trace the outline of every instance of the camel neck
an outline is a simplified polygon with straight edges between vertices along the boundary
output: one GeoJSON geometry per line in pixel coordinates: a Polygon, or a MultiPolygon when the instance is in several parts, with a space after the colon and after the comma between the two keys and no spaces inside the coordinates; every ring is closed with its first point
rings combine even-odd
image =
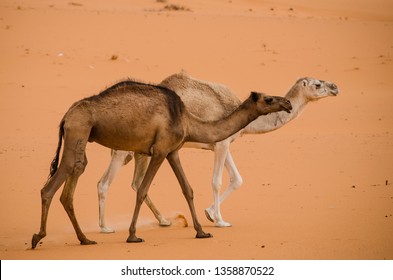
{"type": "Polygon", "coordinates": [[[284,97],[291,102],[292,108],[291,112],[289,113],[283,111],[271,113],[267,115],[261,116],[252,122],[242,130],[242,134],[260,134],[269,132],[277,129],[281,127],[289,122],[299,116],[302,111],[303,111],[309,100],[302,95],[298,94],[293,94],[295,92],[291,91],[284,97]]]}
{"type": "Polygon", "coordinates": [[[215,143],[223,140],[234,134],[246,126],[252,121],[256,119],[259,115],[256,110],[255,103],[250,100],[247,100],[239,106],[234,112],[225,118],[215,121],[207,122],[202,120],[198,118],[193,115],[189,115],[188,122],[188,135],[187,140],[188,142],[211,143],[215,143]]]}

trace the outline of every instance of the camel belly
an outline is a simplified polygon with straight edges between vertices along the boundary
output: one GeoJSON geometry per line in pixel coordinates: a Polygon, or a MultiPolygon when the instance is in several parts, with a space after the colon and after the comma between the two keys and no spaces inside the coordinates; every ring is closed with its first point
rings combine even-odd
{"type": "Polygon", "coordinates": [[[155,137],[157,130],[138,130],[132,127],[126,125],[122,126],[118,124],[116,125],[104,125],[100,124],[102,125],[97,125],[92,128],[89,138],[89,142],[95,142],[109,148],[119,150],[124,150],[133,151],[145,154],[150,154],[151,147],[154,143],[155,137]]]}

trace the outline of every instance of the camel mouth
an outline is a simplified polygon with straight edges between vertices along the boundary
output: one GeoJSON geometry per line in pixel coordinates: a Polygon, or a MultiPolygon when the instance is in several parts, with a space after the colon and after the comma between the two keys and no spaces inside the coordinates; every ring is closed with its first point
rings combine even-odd
{"type": "Polygon", "coordinates": [[[289,101],[283,104],[281,104],[281,107],[285,112],[290,113],[292,109],[292,106],[290,102],[289,101]]]}
{"type": "Polygon", "coordinates": [[[332,84],[329,85],[329,94],[333,96],[337,96],[339,94],[339,90],[337,86],[338,85],[336,85],[332,83],[332,84]]]}

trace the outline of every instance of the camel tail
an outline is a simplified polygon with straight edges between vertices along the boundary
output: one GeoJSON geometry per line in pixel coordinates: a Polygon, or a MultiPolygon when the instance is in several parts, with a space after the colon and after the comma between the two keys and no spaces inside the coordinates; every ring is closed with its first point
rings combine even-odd
{"type": "Polygon", "coordinates": [[[50,170],[49,179],[55,174],[58,168],[59,158],[60,153],[62,145],[62,140],[64,133],[64,120],[62,120],[59,127],[59,138],[55,156],[51,163],[50,170]]]}

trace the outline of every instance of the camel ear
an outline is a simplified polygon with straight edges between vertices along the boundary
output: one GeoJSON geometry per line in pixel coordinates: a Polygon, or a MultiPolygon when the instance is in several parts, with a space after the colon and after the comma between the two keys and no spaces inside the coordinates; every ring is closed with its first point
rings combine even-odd
{"type": "Polygon", "coordinates": [[[254,102],[256,102],[260,99],[261,95],[260,93],[256,92],[251,92],[251,95],[250,96],[254,102]]]}

